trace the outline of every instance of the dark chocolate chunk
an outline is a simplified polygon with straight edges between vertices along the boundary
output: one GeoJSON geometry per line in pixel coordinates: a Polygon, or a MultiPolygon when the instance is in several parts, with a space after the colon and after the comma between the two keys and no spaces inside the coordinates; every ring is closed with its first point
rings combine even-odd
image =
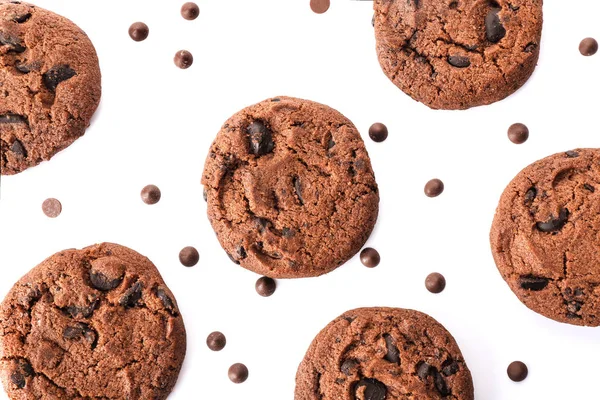
{"type": "Polygon", "coordinates": [[[11,373],[10,377],[11,383],[15,385],[16,387],[20,389],[24,388],[26,383],[25,378],[23,374],[17,371],[15,371],[11,373]]]}
{"type": "Polygon", "coordinates": [[[353,358],[350,358],[345,360],[344,361],[340,367],[340,371],[346,375],[349,376],[353,374],[353,370],[359,365],[359,361],[353,358]]]}
{"type": "Polygon", "coordinates": [[[565,153],[568,158],[575,158],[579,156],[579,153],[575,151],[571,150],[572,151],[568,151],[565,153]]]}
{"type": "Polygon", "coordinates": [[[537,195],[537,189],[534,187],[532,187],[528,189],[525,195],[525,204],[529,205],[533,202],[537,195]]]}
{"type": "Polygon", "coordinates": [[[537,48],[538,45],[535,43],[528,43],[524,49],[524,52],[529,53],[530,53],[534,52],[537,48]]]}
{"type": "Polygon", "coordinates": [[[73,340],[77,339],[82,338],[91,345],[92,349],[96,347],[97,341],[98,336],[96,331],[87,324],[79,322],[75,323],[75,324],[67,326],[63,331],[63,338],[69,340],[73,340]]]}
{"type": "Polygon", "coordinates": [[[373,123],[369,129],[369,135],[372,140],[376,142],[382,142],[386,140],[388,136],[388,130],[386,126],[384,124],[380,123],[373,123]]]}
{"type": "Polygon", "coordinates": [[[560,211],[558,218],[551,216],[547,221],[543,222],[537,222],[536,225],[537,229],[545,233],[558,231],[563,228],[568,220],[569,213],[568,209],[564,208],[560,211]]]}
{"type": "Polygon", "coordinates": [[[15,139],[15,140],[12,145],[11,144],[10,150],[17,155],[19,155],[25,157],[27,156],[27,153],[22,143],[17,139],[15,139]]]}
{"type": "Polygon", "coordinates": [[[13,22],[19,23],[19,24],[27,22],[31,17],[33,15],[30,13],[27,13],[20,15],[13,18],[13,22]]]}
{"type": "Polygon", "coordinates": [[[156,295],[162,303],[165,308],[170,315],[176,316],[178,315],[174,302],[172,299],[165,290],[161,288],[157,288],[156,291],[156,295]]]}
{"type": "Polygon", "coordinates": [[[140,281],[136,281],[131,287],[126,290],[119,300],[119,304],[124,307],[129,308],[136,306],[138,302],[142,297],[142,284],[140,281]]]}
{"type": "Polygon", "coordinates": [[[248,126],[247,131],[249,135],[250,149],[251,153],[257,156],[261,156],[272,152],[274,147],[274,143],[272,139],[272,131],[261,121],[258,120],[254,121],[248,126]]]}
{"type": "Polygon", "coordinates": [[[93,313],[100,300],[97,298],[91,302],[88,306],[81,307],[77,306],[67,306],[65,309],[66,312],[71,315],[72,318],[89,318],[93,313]]]}
{"type": "Polygon", "coordinates": [[[17,114],[1,114],[0,117],[0,124],[28,124],[28,122],[27,118],[17,114]]]}
{"type": "Polygon", "coordinates": [[[383,334],[386,344],[387,352],[384,359],[392,363],[400,365],[401,361],[399,351],[395,344],[395,342],[391,335],[387,334],[383,334]]]}
{"type": "Polygon", "coordinates": [[[27,48],[23,46],[21,39],[16,36],[11,35],[8,33],[0,30],[0,46],[6,46],[9,48],[9,52],[20,53],[24,52],[27,48]]]}
{"type": "Polygon", "coordinates": [[[356,393],[360,393],[359,389],[364,387],[362,398],[366,400],[385,400],[387,395],[387,387],[381,382],[375,379],[371,378],[363,378],[354,384],[354,390],[355,398],[359,398],[356,393]]]}
{"type": "Polygon", "coordinates": [[[492,8],[488,13],[485,19],[486,35],[487,40],[493,43],[498,43],[501,39],[505,37],[506,31],[501,22],[498,13],[502,10],[498,8],[492,8]]]}
{"type": "Polygon", "coordinates": [[[446,360],[442,365],[442,374],[446,376],[450,376],[456,374],[459,370],[459,366],[457,362],[453,360],[446,360]]]}
{"type": "Polygon", "coordinates": [[[548,278],[541,277],[537,277],[530,275],[525,276],[520,276],[520,288],[533,291],[538,291],[542,290],[547,286],[549,282],[548,278]]]}
{"type": "Polygon", "coordinates": [[[244,247],[240,245],[238,245],[235,250],[236,252],[237,260],[244,259],[247,257],[247,254],[244,247]]]}
{"type": "Polygon", "coordinates": [[[430,371],[432,367],[432,366],[425,362],[421,362],[417,364],[416,369],[417,375],[420,379],[424,380],[430,375],[430,371]]]}
{"type": "Polygon", "coordinates": [[[119,286],[122,281],[123,277],[111,279],[102,273],[91,270],[89,276],[91,285],[95,288],[102,291],[109,291],[114,289],[119,286]]]}
{"type": "Polygon", "coordinates": [[[464,56],[454,55],[456,56],[449,56],[448,59],[448,63],[453,66],[457,68],[465,68],[470,66],[470,61],[468,57],[464,56]]]}
{"type": "Polygon", "coordinates": [[[593,193],[595,192],[595,187],[592,186],[586,183],[586,184],[583,185],[584,188],[589,191],[593,193]]]}
{"type": "Polygon", "coordinates": [[[434,384],[437,390],[443,398],[447,396],[451,393],[443,377],[438,371],[435,367],[432,370],[432,375],[434,379],[434,384]]]}
{"type": "Polygon", "coordinates": [[[302,187],[301,182],[299,177],[294,177],[293,179],[293,183],[294,189],[300,203],[300,205],[304,205],[304,200],[302,194],[302,187]]]}
{"type": "Polygon", "coordinates": [[[65,81],[71,78],[76,75],[76,72],[67,65],[55,65],[49,70],[43,74],[43,83],[51,92],[55,92],[57,87],[60,83],[65,81]]]}

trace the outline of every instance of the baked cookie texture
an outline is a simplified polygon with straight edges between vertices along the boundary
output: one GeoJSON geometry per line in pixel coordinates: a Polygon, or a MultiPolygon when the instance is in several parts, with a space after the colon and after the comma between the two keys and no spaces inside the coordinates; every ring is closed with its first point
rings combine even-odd
{"type": "Polygon", "coordinates": [[[5,175],[15,174],[49,159],[84,134],[99,103],[101,95],[101,76],[98,59],[94,47],[84,32],[69,20],[44,9],[23,2],[0,0],[0,174],[5,175]]]}
{"type": "Polygon", "coordinates": [[[600,232],[600,149],[579,149],[553,155],[536,162],[525,168],[515,177],[502,194],[491,229],[491,248],[498,269],[512,290],[527,307],[551,319],[576,325],[600,326],[600,252],[598,247],[600,232]]]}
{"type": "Polygon", "coordinates": [[[374,22],[378,56],[382,69],[392,82],[412,98],[434,109],[465,109],[476,106],[490,104],[505,98],[521,87],[534,71],[538,58],[542,27],[542,0],[374,0],[374,22]]]}
{"type": "Polygon", "coordinates": [[[224,124],[211,147],[206,161],[202,180],[208,204],[208,216],[222,246],[233,261],[248,269],[273,278],[295,278],[321,275],[335,269],[354,255],[367,240],[376,222],[379,199],[378,190],[368,154],[359,133],[353,124],[341,114],[327,106],[310,101],[287,97],[276,97],[246,108],[237,113],[224,124]]]}
{"type": "Polygon", "coordinates": [[[186,336],[183,321],[173,294],[166,286],[155,266],[146,258],[134,251],[120,245],[105,243],[78,250],[66,250],[52,256],[33,269],[14,285],[0,306],[0,377],[10,399],[165,399],[176,382],[186,352],[186,336]]]}
{"type": "Polygon", "coordinates": [[[431,317],[418,311],[394,308],[360,308],[345,313],[330,323],[316,336],[299,367],[296,378],[295,400],[353,400],[436,399],[471,400],[475,397],[471,376],[458,346],[448,331],[431,317]]]}

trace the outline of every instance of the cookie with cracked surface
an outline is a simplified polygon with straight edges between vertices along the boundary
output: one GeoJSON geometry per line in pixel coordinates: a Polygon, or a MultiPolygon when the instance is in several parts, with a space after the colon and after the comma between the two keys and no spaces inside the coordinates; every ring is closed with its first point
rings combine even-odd
{"type": "Polygon", "coordinates": [[[186,349],[186,336],[183,321],[174,297],[151,261],[134,251],[120,245],[106,243],[77,250],[66,250],[52,256],[33,269],[14,285],[0,306],[0,377],[10,399],[71,399],[92,398],[115,399],[165,399],[176,382],[186,349]]]}
{"type": "Polygon", "coordinates": [[[502,194],[491,229],[491,248],[498,269],[512,290],[527,307],[551,319],[576,325],[600,326],[600,254],[597,249],[600,230],[600,149],[578,149],[549,156],[528,166],[515,177],[502,194]]]}
{"type": "Polygon", "coordinates": [[[445,328],[431,317],[418,311],[395,308],[362,308],[346,312],[326,326],[314,339],[299,367],[296,377],[295,400],[382,400],[405,399],[437,399],[474,400],[474,392],[471,375],[455,340],[445,328]]]}
{"type": "Polygon", "coordinates": [[[360,135],[354,125],[340,113],[327,106],[310,101],[287,97],[269,99],[239,111],[224,124],[212,146],[206,161],[202,181],[206,191],[208,204],[208,216],[222,246],[233,261],[248,269],[272,278],[295,278],[321,275],[337,268],[359,251],[373,229],[378,213],[379,194],[370,160],[360,135]]]}
{"type": "Polygon", "coordinates": [[[542,27],[542,0],[374,0],[375,30],[378,57],[383,71],[395,85],[416,100],[434,109],[465,109],[476,106],[489,104],[504,99],[522,86],[534,71],[538,58],[542,27]]]}
{"type": "Polygon", "coordinates": [[[94,47],[84,32],[68,19],[41,8],[23,2],[0,0],[0,174],[5,175],[15,174],[48,159],[83,135],[99,103],[101,94],[101,77],[98,60],[94,47]]]}

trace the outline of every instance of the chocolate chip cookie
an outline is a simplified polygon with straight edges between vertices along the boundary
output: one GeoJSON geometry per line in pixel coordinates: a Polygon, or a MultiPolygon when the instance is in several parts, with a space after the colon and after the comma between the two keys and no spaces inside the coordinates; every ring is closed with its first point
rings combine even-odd
{"type": "Polygon", "coordinates": [[[10,399],[165,399],[176,382],[186,351],[186,336],[183,321],[174,297],[163,281],[155,266],[147,258],[123,246],[105,243],[80,250],[66,250],[52,256],[33,269],[15,284],[0,306],[0,377],[10,399]]]}
{"type": "Polygon", "coordinates": [[[44,9],[23,2],[0,0],[0,174],[5,175],[15,174],[48,159],[83,135],[99,103],[101,94],[101,78],[98,60],[94,47],[84,32],[69,20],[44,9]]]}
{"type": "Polygon", "coordinates": [[[428,315],[416,311],[394,308],[362,308],[346,312],[333,321],[320,332],[310,346],[297,372],[296,381],[295,400],[382,400],[405,399],[439,399],[474,400],[474,391],[470,372],[454,339],[444,327],[428,315]]]}
{"type": "Polygon", "coordinates": [[[212,146],[206,161],[202,180],[208,203],[208,216],[222,246],[233,261],[248,269],[273,278],[295,278],[321,275],[338,267],[358,252],[374,227],[378,212],[378,189],[365,146],[355,126],[340,113],[324,105],[310,101],[287,97],[276,97],[246,108],[237,113],[224,124],[212,146]]]}
{"type": "Polygon", "coordinates": [[[600,235],[600,149],[579,149],[553,155],[532,164],[519,173],[507,187],[501,197],[491,230],[491,245],[494,258],[500,272],[518,298],[531,309],[551,319],[576,325],[600,326],[600,254],[598,250],[598,239],[600,235]]]}
{"type": "Polygon", "coordinates": [[[532,74],[538,59],[542,27],[542,0],[374,0],[375,13],[374,22],[378,56],[382,69],[393,83],[414,99],[434,109],[465,109],[498,101],[510,95],[522,86],[532,74]]]}

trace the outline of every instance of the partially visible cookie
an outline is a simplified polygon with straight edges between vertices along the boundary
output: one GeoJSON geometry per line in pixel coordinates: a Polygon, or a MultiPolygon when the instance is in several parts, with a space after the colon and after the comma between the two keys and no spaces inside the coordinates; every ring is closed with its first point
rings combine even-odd
{"type": "Polygon", "coordinates": [[[346,312],[326,326],[314,339],[299,367],[296,378],[295,400],[383,400],[406,399],[439,399],[474,400],[474,392],[472,378],[457,344],[448,331],[431,317],[418,311],[394,308],[362,308],[346,312]]]}
{"type": "Polygon", "coordinates": [[[434,109],[463,109],[492,103],[501,100],[514,92],[524,84],[533,72],[538,58],[542,27],[542,0],[374,0],[375,13],[374,22],[378,56],[382,69],[393,83],[414,99],[434,109]]]}
{"type": "Polygon", "coordinates": [[[225,123],[211,147],[206,161],[202,180],[208,200],[208,216],[222,246],[234,262],[260,274],[275,278],[295,278],[321,275],[335,269],[357,253],[369,236],[377,219],[379,198],[377,185],[365,146],[355,126],[340,113],[327,106],[310,101],[287,97],[280,97],[267,100],[239,111],[225,123]]]}
{"type": "Polygon", "coordinates": [[[165,399],[175,384],[185,355],[186,337],[183,321],[174,297],[163,281],[156,267],[145,257],[123,246],[105,243],[80,250],[66,250],[52,256],[33,269],[15,284],[0,306],[0,377],[10,399],[165,399]]]}
{"type": "Polygon", "coordinates": [[[94,47],[85,33],[68,19],[41,8],[23,2],[0,0],[0,174],[5,175],[15,174],[51,158],[54,154],[68,146],[84,133],[99,103],[101,94],[101,77],[98,60],[94,47]]]}
{"type": "Polygon", "coordinates": [[[551,319],[576,325],[600,326],[600,253],[598,249],[600,234],[600,149],[578,149],[553,155],[536,162],[522,170],[510,183],[501,196],[491,230],[491,247],[496,264],[503,277],[520,300],[531,309],[551,319]]]}

